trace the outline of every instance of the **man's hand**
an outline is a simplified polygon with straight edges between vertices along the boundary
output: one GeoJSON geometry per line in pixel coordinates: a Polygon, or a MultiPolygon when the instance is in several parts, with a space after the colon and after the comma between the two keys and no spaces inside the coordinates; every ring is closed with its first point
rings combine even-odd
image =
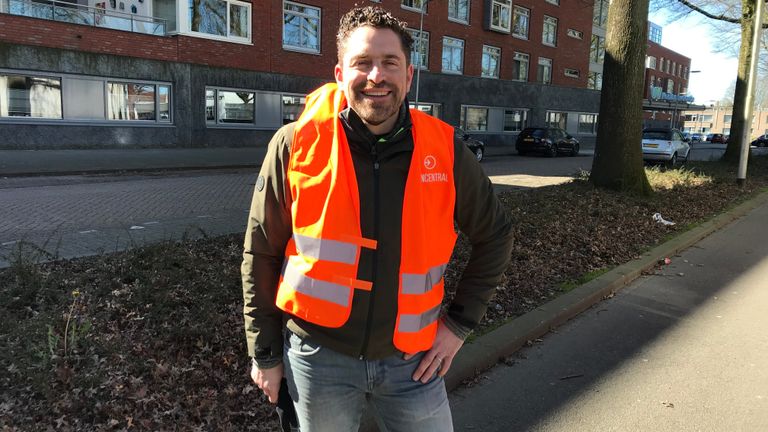
{"type": "Polygon", "coordinates": [[[252,363],[251,377],[253,381],[264,393],[267,396],[270,403],[276,404],[278,400],[278,395],[283,374],[283,364],[281,363],[277,366],[267,369],[259,369],[254,361],[252,363]]]}
{"type": "MultiPolygon", "coordinates": [[[[452,331],[445,326],[441,320],[438,324],[437,333],[432,348],[426,352],[415,372],[412,378],[415,381],[420,381],[426,384],[437,370],[440,377],[446,374],[450,367],[453,359],[463,344],[463,340],[455,335],[452,331]]],[[[414,356],[412,355],[405,355],[406,360],[414,356]]]]}

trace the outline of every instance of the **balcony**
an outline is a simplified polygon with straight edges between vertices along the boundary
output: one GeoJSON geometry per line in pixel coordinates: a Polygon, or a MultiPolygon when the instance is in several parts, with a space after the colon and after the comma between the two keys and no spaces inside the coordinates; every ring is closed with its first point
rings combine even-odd
{"type": "Polygon", "coordinates": [[[93,7],[74,3],[54,0],[0,0],[0,13],[50,20],[69,23],[160,36],[167,36],[167,21],[164,19],[139,15],[135,11],[123,12],[118,10],[107,10],[105,6],[109,5],[114,9],[119,5],[125,7],[122,1],[109,0],[102,3],[96,3],[97,7],[93,7]]]}

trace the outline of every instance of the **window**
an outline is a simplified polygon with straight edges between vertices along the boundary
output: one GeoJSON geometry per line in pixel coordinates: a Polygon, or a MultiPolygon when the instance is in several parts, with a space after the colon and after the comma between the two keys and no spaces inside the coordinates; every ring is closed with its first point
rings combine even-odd
{"type": "Polygon", "coordinates": [[[190,31],[215,38],[224,38],[249,42],[251,38],[251,3],[232,0],[188,0],[190,31]]]}
{"type": "Polygon", "coordinates": [[[528,81],[529,59],[529,55],[523,53],[515,52],[513,60],[513,74],[512,79],[519,81],[528,81]]]}
{"type": "Polygon", "coordinates": [[[660,57],[659,64],[659,70],[660,72],[664,72],[665,70],[665,59],[662,57],[660,57]]]}
{"type": "Polygon", "coordinates": [[[604,28],[606,26],[608,11],[609,4],[609,0],[595,0],[594,4],[593,19],[593,24],[598,27],[604,28]]]}
{"type": "Polygon", "coordinates": [[[726,135],[729,135],[730,133],[730,128],[724,128],[722,133],[726,135]]]}
{"type": "Polygon", "coordinates": [[[589,89],[597,90],[601,90],[602,88],[602,74],[598,72],[590,72],[588,79],[588,85],[587,85],[589,89]]]}
{"type": "Polygon", "coordinates": [[[448,73],[461,74],[463,71],[463,60],[464,40],[448,37],[443,37],[442,64],[442,71],[448,73]]]}
{"type": "Polygon", "coordinates": [[[514,11],[512,33],[514,36],[525,39],[528,39],[529,24],[530,14],[530,10],[519,6],[515,6],[514,11]]]}
{"type": "Polygon", "coordinates": [[[469,20],[469,0],[448,0],[448,14],[449,20],[455,21],[468,24],[469,20]]]}
{"type": "Polygon", "coordinates": [[[686,66],[684,66],[683,74],[683,78],[688,79],[689,75],[688,71],[688,67],[686,66]]]}
{"type": "Polygon", "coordinates": [[[419,37],[419,31],[417,30],[408,29],[409,34],[410,33],[414,40],[413,48],[411,52],[411,63],[417,68],[428,69],[429,39],[429,33],[425,31],[419,37]]]}
{"type": "Polygon", "coordinates": [[[605,39],[602,37],[596,35],[592,35],[591,41],[590,52],[590,62],[595,63],[603,63],[604,59],[605,49],[605,39]]]}
{"type": "Polygon", "coordinates": [[[567,34],[568,36],[576,39],[581,40],[583,39],[583,32],[573,29],[568,28],[570,29],[567,29],[567,34]]]}
{"type": "Polygon", "coordinates": [[[595,134],[597,131],[597,114],[579,114],[578,121],[578,127],[577,131],[581,134],[595,134]]]}
{"type": "Polygon", "coordinates": [[[479,131],[487,131],[488,127],[488,108],[484,107],[474,107],[462,106],[462,127],[466,132],[479,131]]]}
{"type": "Polygon", "coordinates": [[[255,116],[254,105],[255,99],[255,92],[251,91],[209,90],[206,91],[206,103],[207,121],[218,123],[242,123],[253,124],[255,116]],[[213,107],[211,110],[208,109],[209,105],[213,107]]]}
{"type": "Polygon", "coordinates": [[[567,68],[565,69],[564,70],[564,75],[568,77],[575,78],[579,78],[580,74],[579,70],[567,68]]]}
{"type": "Polygon", "coordinates": [[[276,129],[285,124],[297,120],[303,109],[306,102],[305,96],[297,94],[277,93],[245,89],[219,88],[208,87],[205,93],[205,106],[206,122],[209,127],[250,128],[276,129]]]}
{"type": "Polygon", "coordinates": [[[521,131],[526,127],[527,119],[527,115],[528,111],[519,109],[504,109],[504,117],[503,132],[517,132],[521,131]]]}
{"type": "Polygon", "coordinates": [[[649,31],[648,36],[649,40],[658,44],[661,44],[662,36],[662,28],[659,26],[653,23],[649,23],[649,31]]]}
{"type": "Polygon", "coordinates": [[[440,118],[441,112],[441,105],[434,103],[423,103],[421,102],[417,105],[410,103],[409,106],[412,109],[417,109],[420,111],[430,115],[437,118],[440,118]]]}
{"type": "Polygon", "coordinates": [[[287,124],[297,120],[299,117],[306,103],[306,97],[299,95],[282,95],[282,123],[287,124]]]}
{"type": "Polygon", "coordinates": [[[670,73],[673,75],[676,75],[677,64],[673,60],[670,73]]]}
{"type": "Polygon", "coordinates": [[[490,29],[508,33],[510,32],[511,10],[512,4],[512,0],[491,0],[491,14],[490,29]]]}
{"type": "Polygon", "coordinates": [[[565,130],[567,123],[567,113],[561,112],[547,111],[546,115],[546,119],[545,123],[546,127],[559,128],[565,130]]]}
{"type": "Polygon", "coordinates": [[[420,12],[425,2],[422,0],[402,0],[401,5],[403,8],[414,9],[420,12]]]}
{"type": "Polygon", "coordinates": [[[314,53],[320,53],[320,41],[321,9],[297,3],[285,1],[283,12],[283,47],[288,49],[314,53]]]}
{"type": "Polygon", "coordinates": [[[54,77],[4,74],[0,73],[0,118],[15,117],[37,118],[44,119],[62,119],[62,87],[60,78],[54,77]]]}
{"type": "Polygon", "coordinates": [[[675,83],[674,80],[670,79],[667,80],[666,92],[671,94],[674,93],[674,87],[675,83]]]}
{"type": "Polygon", "coordinates": [[[546,2],[556,5],[559,5],[560,4],[560,0],[546,0],[546,2]]]}
{"type": "Polygon", "coordinates": [[[170,91],[169,86],[156,86],[155,84],[108,82],[107,87],[108,102],[107,107],[107,120],[154,121],[170,121],[168,100],[170,91]]]}
{"type": "Polygon", "coordinates": [[[542,43],[546,45],[556,46],[557,28],[557,18],[552,17],[548,16],[544,16],[544,19],[542,35],[542,43]]]}
{"type": "Polygon", "coordinates": [[[647,56],[646,59],[646,67],[650,69],[656,69],[656,58],[653,56],[647,56]]]}
{"type": "Polygon", "coordinates": [[[501,52],[500,48],[484,45],[483,47],[481,71],[481,76],[488,78],[499,78],[499,69],[501,52]]]}
{"type": "Polygon", "coordinates": [[[537,80],[540,83],[547,84],[551,84],[552,70],[552,61],[551,59],[539,57],[538,61],[537,80]]]}
{"type": "Polygon", "coordinates": [[[732,120],[732,115],[724,115],[723,123],[730,123],[732,120]]]}

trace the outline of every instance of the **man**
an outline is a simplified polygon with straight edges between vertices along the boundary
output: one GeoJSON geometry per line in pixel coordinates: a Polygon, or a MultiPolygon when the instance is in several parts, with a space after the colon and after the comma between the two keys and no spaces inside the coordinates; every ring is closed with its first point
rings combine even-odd
{"type": "Polygon", "coordinates": [[[368,402],[383,431],[451,431],[452,424],[443,377],[470,330],[478,324],[507,264],[511,246],[511,225],[473,154],[455,137],[451,127],[421,112],[409,110],[405,98],[413,78],[413,66],[409,63],[412,40],[403,22],[377,6],[352,9],[342,17],[337,37],[338,63],[334,70],[336,81],[311,93],[300,119],[278,131],[270,144],[256,186],[246,235],[243,266],[244,312],[249,354],[253,357],[252,378],[273,404],[277,401],[281,379],[285,374],[301,431],[357,431],[364,405],[368,402]],[[446,314],[440,318],[444,274],[455,242],[454,220],[474,245],[472,255],[446,314]]]}

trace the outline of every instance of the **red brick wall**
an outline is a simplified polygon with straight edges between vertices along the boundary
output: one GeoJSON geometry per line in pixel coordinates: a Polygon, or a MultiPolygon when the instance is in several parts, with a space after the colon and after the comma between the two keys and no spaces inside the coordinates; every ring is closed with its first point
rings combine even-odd
{"type": "Polygon", "coordinates": [[[648,99],[650,96],[650,77],[653,76],[656,78],[657,82],[656,86],[662,87],[666,93],[666,80],[671,79],[675,81],[674,92],[677,95],[679,83],[682,83],[684,88],[688,89],[688,78],[683,72],[682,76],[677,75],[676,68],[674,73],[667,73],[666,70],[662,70],[661,58],[668,59],[678,64],[682,64],[684,68],[687,67],[689,72],[691,60],[685,56],[649,40],[648,43],[646,55],[655,57],[657,62],[656,69],[645,68],[645,79],[644,98],[648,99]],[[660,86],[658,83],[658,78],[662,78],[664,84],[660,86]]]}
{"type": "MultiPolygon", "coordinates": [[[[169,61],[173,61],[331,79],[336,59],[335,33],[340,14],[357,4],[366,4],[370,2],[358,0],[301,0],[304,4],[320,7],[322,11],[321,54],[310,54],[287,51],[282,48],[282,1],[253,0],[252,15],[253,45],[239,44],[186,36],[162,37],[0,14],[0,42],[41,46],[169,61]]],[[[428,13],[424,18],[424,29],[430,33],[429,71],[439,73],[441,69],[442,36],[446,35],[465,40],[464,76],[480,76],[483,43],[502,48],[500,79],[511,79],[513,51],[528,53],[530,57],[529,81],[535,82],[538,56],[553,59],[553,85],[585,88],[587,83],[589,44],[591,34],[592,2],[562,0],[559,7],[541,0],[520,0],[513,3],[530,9],[529,40],[521,40],[510,35],[483,30],[484,0],[470,0],[470,26],[448,20],[447,1],[432,1],[428,7],[428,13]],[[551,48],[540,43],[544,14],[558,18],[557,48],[551,48]],[[583,40],[578,40],[567,36],[568,27],[583,32],[583,40]],[[576,79],[567,77],[563,74],[565,67],[580,71],[580,77],[576,79]]],[[[408,22],[410,27],[415,29],[419,27],[419,13],[401,8],[399,0],[382,0],[380,4],[408,22]]]]}

